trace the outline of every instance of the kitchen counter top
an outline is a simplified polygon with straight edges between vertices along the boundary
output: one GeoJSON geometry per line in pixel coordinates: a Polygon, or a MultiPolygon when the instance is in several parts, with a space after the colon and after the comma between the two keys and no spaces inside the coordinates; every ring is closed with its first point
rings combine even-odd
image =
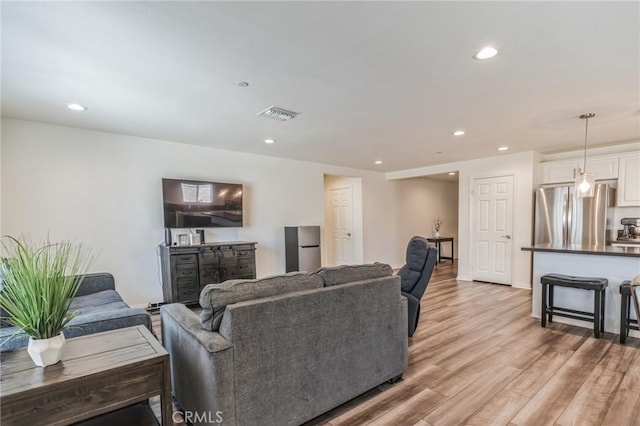
{"type": "Polygon", "coordinates": [[[601,246],[549,244],[536,244],[531,246],[520,248],[524,251],[541,252],[572,253],[576,254],[599,255],[633,257],[640,257],[640,247],[625,247],[601,246]]]}

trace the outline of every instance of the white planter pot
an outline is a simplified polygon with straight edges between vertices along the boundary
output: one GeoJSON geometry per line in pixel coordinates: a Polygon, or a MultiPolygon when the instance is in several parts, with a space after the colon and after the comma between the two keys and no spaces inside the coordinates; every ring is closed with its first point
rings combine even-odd
{"type": "Polygon", "coordinates": [[[36,339],[30,338],[28,345],[28,352],[34,362],[37,366],[44,367],[55,364],[61,360],[64,347],[66,341],[62,332],[59,335],[48,339],[36,339]]]}
{"type": "Polygon", "coordinates": [[[441,232],[437,231],[434,233],[434,237],[436,238],[440,238],[440,233],[441,232]]]}

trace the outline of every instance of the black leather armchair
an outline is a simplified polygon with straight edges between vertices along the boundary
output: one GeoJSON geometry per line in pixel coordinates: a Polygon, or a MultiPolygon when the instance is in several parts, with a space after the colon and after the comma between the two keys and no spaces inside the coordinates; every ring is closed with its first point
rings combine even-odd
{"type": "Polygon", "coordinates": [[[401,288],[402,294],[408,299],[408,336],[411,337],[416,330],[419,318],[420,308],[420,301],[426,289],[432,274],[437,258],[437,250],[435,246],[431,244],[423,237],[415,236],[408,243],[406,254],[406,264],[399,270],[398,274],[401,278],[401,288]]]}

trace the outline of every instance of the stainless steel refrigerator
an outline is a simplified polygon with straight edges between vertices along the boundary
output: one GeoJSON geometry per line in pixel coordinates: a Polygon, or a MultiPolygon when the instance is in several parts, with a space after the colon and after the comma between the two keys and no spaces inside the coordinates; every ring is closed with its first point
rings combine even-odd
{"type": "Polygon", "coordinates": [[[285,250],[286,272],[301,271],[313,272],[321,266],[320,230],[320,226],[301,226],[299,227],[285,227],[285,250]]]}
{"type": "Polygon", "coordinates": [[[569,244],[592,245],[604,245],[611,240],[607,230],[613,227],[610,223],[609,210],[614,204],[615,190],[606,184],[596,184],[594,197],[584,198],[575,197],[573,186],[542,187],[536,190],[534,239],[534,244],[541,244],[548,243],[556,245],[569,244]]]}

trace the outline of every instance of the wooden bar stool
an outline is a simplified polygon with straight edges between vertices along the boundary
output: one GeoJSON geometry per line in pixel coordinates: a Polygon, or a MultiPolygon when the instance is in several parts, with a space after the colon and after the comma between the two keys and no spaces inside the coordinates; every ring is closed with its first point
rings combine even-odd
{"type": "Polygon", "coordinates": [[[600,338],[600,331],[604,331],[605,305],[605,292],[609,281],[605,278],[583,277],[578,277],[552,273],[541,276],[542,291],[541,312],[541,326],[546,327],[547,320],[551,323],[554,315],[580,320],[594,322],[594,337],[600,338]],[[594,305],[593,312],[587,312],[554,306],[554,288],[557,286],[587,290],[594,292],[594,305]]]}
{"type": "MultiPolygon", "coordinates": [[[[630,328],[631,329],[640,331],[639,323],[637,319],[631,319],[631,298],[632,294],[631,289],[631,281],[625,281],[620,285],[621,301],[620,334],[620,343],[622,344],[626,343],[626,339],[628,336],[630,328]]],[[[636,316],[639,314],[636,311],[636,316]]]]}

